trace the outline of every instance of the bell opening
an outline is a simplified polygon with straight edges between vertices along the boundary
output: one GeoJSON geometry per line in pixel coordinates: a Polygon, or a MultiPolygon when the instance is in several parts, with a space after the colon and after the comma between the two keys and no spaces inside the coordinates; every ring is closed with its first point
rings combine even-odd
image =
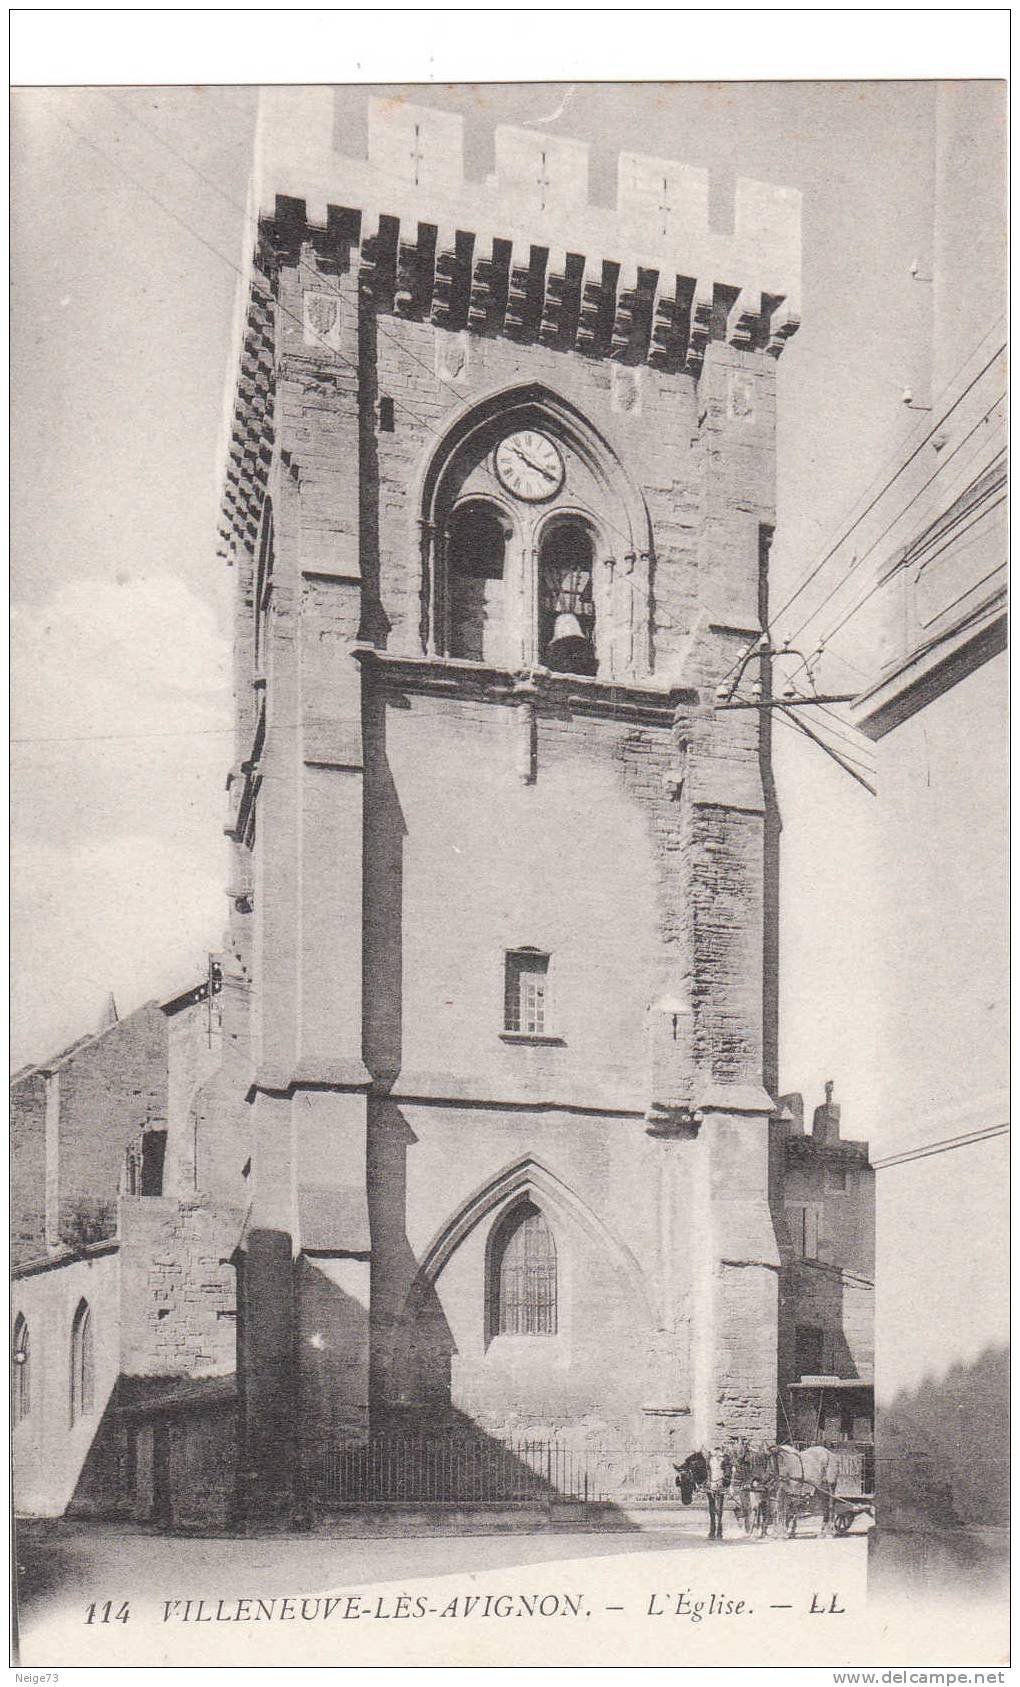
{"type": "Polygon", "coordinates": [[[598,671],[593,637],[595,616],[592,585],[593,553],[591,538],[585,526],[575,520],[555,523],[542,543],[540,562],[542,594],[542,661],[553,671],[592,676],[598,671]]]}

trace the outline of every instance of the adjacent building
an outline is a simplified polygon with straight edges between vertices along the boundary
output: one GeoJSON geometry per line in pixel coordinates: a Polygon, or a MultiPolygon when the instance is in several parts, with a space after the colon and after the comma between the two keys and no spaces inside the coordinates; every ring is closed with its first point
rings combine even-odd
{"type": "MultiPolygon", "coordinates": [[[[870,1218],[864,1145],[841,1144],[833,1106],[808,1140],[776,1106],[777,807],[759,713],[716,710],[716,691],[766,624],[774,494],[775,363],[799,323],[799,195],[738,180],[732,234],[710,229],[706,173],[668,160],[621,155],[615,210],[588,204],[586,147],[529,130],[496,129],[494,179],[464,180],[460,118],[402,101],[371,101],[367,162],[336,150],[331,91],[278,89],[261,101],[249,268],[240,292],[227,412],[221,554],[234,576],[236,754],[229,778],[230,928],[217,968],[217,1045],[177,1084],[168,1048],[166,1159],[177,1182],[124,1195],[106,1270],[119,1303],[119,1335],[93,1384],[92,1421],[116,1378],[123,1503],[146,1515],[180,1515],[177,1493],[220,1472],[217,1505],[254,1518],[292,1515],[314,1501],[338,1456],[374,1437],[556,1442],[578,1461],[607,1447],[669,1457],[727,1433],[771,1440],[804,1378],[866,1379],[865,1230],[870,1218]]],[[[93,1258],[50,1261],[70,1311],[93,1258]]],[[[134,1108],[117,1132],[143,1147],[159,1126],[134,1108]]],[[[85,1349],[69,1327],[59,1363],[85,1349]]]]}
{"type": "Polygon", "coordinates": [[[877,567],[854,656],[874,677],[853,705],[854,722],[874,742],[877,766],[875,924],[880,969],[864,1007],[876,1020],[883,1133],[878,1168],[878,1464],[887,1524],[913,1535],[950,1523],[1005,1524],[1008,1504],[1009,1253],[1007,855],[1008,732],[1006,643],[1004,89],[945,82],[937,89],[932,247],[918,266],[932,297],[928,408],[888,470],[893,485],[872,518],[891,532],[875,551],[877,567]]]}
{"type": "Polygon", "coordinates": [[[17,1074],[12,1084],[12,1209],[15,1263],[12,1291],[12,1414],[16,1505],[22,1513],[56,1515],[63,1512],[168,1516],[183,1518],[230,1515],[236,1443],[235,1276],[231,1260],[243,1214],[216,1196],[215,1154],[204,1155],[203,1086],[215,1087],[222,1040],[219,977],[213,969],[206,980],[171,1000],[149,1003],[120,1021],[111,1010],[97,1035],[82,1038],[53,1060],[17,1074]]]}

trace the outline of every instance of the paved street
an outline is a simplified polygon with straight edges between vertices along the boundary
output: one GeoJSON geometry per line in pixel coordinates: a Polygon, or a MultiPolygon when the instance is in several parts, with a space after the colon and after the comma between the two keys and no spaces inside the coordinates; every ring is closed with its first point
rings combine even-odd
{"type": "Polygon", "coordinates": [[[170,1591],[186,1598],[215,1586],[218,1597],[273,1597],[369,1582],[627,1553],[667,1550],[677,1546],[704,1550],[716,1556],[761,1551],[762,1542],[748,1540],[736,1530],[720,1545],[707,1539],[707,1515],[697,1511],[677,1515],[675,1526],[650,1532],[590,1532],[353,1538],[303,1534],[254,1538],[159,1533],[141,1526],[50,1520],[20,1521],[17,1534],[21,1607],[25,1611],[50,1600],[74,1603],[117,1598],[165,1598],[170,1591]]]}
{"type": "Polygon", "coordinates": [[[721,1544],[708,1540],[704,1516],[694,1511],[661,1529],[345,1538],[310,1534],[250,1538],[159,1534],[146,1528],[59,1522],[21,1525],[19,1544],[25,1595],[20,1610],[21,1664],[35,1667],[137,1664],[417,1663],[505,1662],[508,1656],[528,1665],[629,1660],[638,1634],[662,1664],[699,1655],[721,1623],[740,1656],[755,1657],[763,1640],[781,1646],[783,1662],[799,1656],[804,1633],[822,1654],[822,1627],[810,1628],[808,1613],[819,1588],[841,1624],[859,1619],[864,1609],[866,1543],[862,1540],[750,1540],[736,1532],[721,1544]]]}

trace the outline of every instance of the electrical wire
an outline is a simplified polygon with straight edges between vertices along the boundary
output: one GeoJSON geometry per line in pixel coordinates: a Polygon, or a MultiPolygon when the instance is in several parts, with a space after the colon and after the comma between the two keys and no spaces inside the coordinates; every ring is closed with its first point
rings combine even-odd
{"type": "MultiPolygon", "coordinates": [[[[439,387],[451,394],[459,404],[463,402],[463,394],[454,386],[440,377],[433,365],[427,362],[416,354],[405,340],[398,337],[383,326],[376,316],[376,331],[381,337],[394,344],[403,355],[408,357],[426,371],[439,387]]],[[[215,186],[190,160],[159,137],[153,129],[131,113],[111,96],[106,95],[110,102],[117,109],[128,115],[159,144],[164,145],[168,151],[188,168],[192,169],[198,178],[211,187],[215,186]]],[[[241,206],[221,189],[217,186],[216,190],[222,198],[238,212],[257,234],[258,228],[258,218],[251,216],[245,208],[241,206]]],[[[438,441],[442,436],[422,417],[410,409],[398,399],[394,399],[397,404],[417,421],[438,441]]],[[[634,536],[621,528],[608,517],[603,515],[604,524],[613,530],[630,546],[634,544],[634,536]]],[[[338,294],[350,304],[353,302],[357,307],[357,296],[338,285],[338,294]]],[[[375,173],[389,177],[400,184],[406,191],[410,185],[404,179],[384,170],[380,170],[375,173]]],[[[494,485],[500,490],[498,479],[489,465],[485,462],[484,467],[494,485]]],[[[244,279],[242,271],[222,254],[216,253],[231,267],[238,276],[244,279]]],[[[277,301],[279,308],[283,309],[304,331],[306,326],[277,301]]],[[[355,368],[339,352],[333,353],[350,368],[355,368]]],[[[334,351],[321,336],[317,336],[327,350],[334,351]]],[[[186,228],[190,226],[178,218],[186,228]]],[[[210,251],[215,250],[204,241],[210,251]]],[[[136,181],[135,186],[142,186],[136,181]]],[[[452,205],[454,201],[446,201],[452,205]]],[[[161,205],[162,210],[167,208],[161,205]]]]}
{"type": "MultiPolygon", "coordinates": [[[[778,620],[789,608],[796,599],[817,575],[825,564],[845,542],[860,523],[916,457],[925,444],[944,423],[967,394],[1005,348],[1001,346],[951,405],[937,421],[929,427],[928,431],[911,454],[902,464],[840,538],[796,589],[773,619],[778,620]]],[[[167,141],[126,106],[104,90],[104,97],[121,113],[128,116],[159,145],[163,146],[172,156],[176,158],[194,173],[198,179],[214,190],[221,198],[244,218],[256,231],[258,227],[258,219],[253,217],[217,184],[167,141]]],[[[242,279],[244,278],[242,271],[194,230],[185,220],[181,218],[127,172],[119,162],[110,159],[83,134],[81,138],[109,162],[115,162],[117,167],[142,191],[148,193],[155,203],[203,244],[207,249],[224,262],[242,279]]],[[[438,386],[450,392],[460,403],[461,395],[458,390],[439,376],[434,367],[416,355],[405,342],[384,328],[377,318],[376,329],[381,336],[395,344],[402,353],[408,356],[428,373],[438,386]]],[[[881,540],[901,518],[921,494],[919,491],[898,514],[863,556],[855,560],[847,574],[830,590],[819,609],[831,600],[881,540]]],[[[998,326],[1003,317],[1000,315],[964,361],[944,388],[943,393],[951,389],[955,381],[998,326]]],[[[411,409],[398,398],[393,401],[437,440],[441,437],[428,423],[425,419],[411,409]]],[[[920,490],[925,490],[944,469],[952,458],[981,423],[977,423],[954,450],[950,456],[938,465],[934,473],[920,490]]],[[[353,365],[333,348],[328,346],[323,336],[319,336],[313,327],[313,332],[326,349],[330,350],[343,363],[355,372],[353,365]]],[[[373,165],[377,173],[393,180],[406,190],[409,184],[394,173],[378,169],[373,165]]],[[[615,524],[607,520],[607,525],[611,526],[629,544],[633,542],[633,537],[615,524]]],[[[294,313],[279,305],[277,300],[279,308],[306,332],[306,325],[298,320],[294,313]]],[[[816,610],[791,637],[797,637],[819,611],[816,610]]],[[[724,676],[722,684],[740,663],[740,658],[724,676]]],[[[342,288],[338,288],[338,292],[350,302],[351,295],[342,288]]],[[[494,484],[498,485],[494,472],[485,464],[494,484]]],[[[452,206],[455,202],[447,199],[445,203],[452,206]]],[[[864,598],[858,607],[862,607],[868,598],[864,598]]],[[[65,125],[75,132],[70,124],[65,125]]],[[[990,412],[981,420],[986,420],[990,412]]],[[[861,677],[868,678],[863,673],[861,677]]]]}
{"type": "MultiPolygon", "coordinates": [[[[796,721],[801,730],[808,732],[812,731],[822,738],[828,733],[834,738],[841,737],[832,728],[820,722],[813,721],[810,730],[800,716],[795,716],[780,705],[778,705],[779,712],[782,717],[796,721]]],[[[858,747],[843,739],[851,748],[839,751],[840,755],[863,771],[874,774],[876,770],[873,764],[852,753],[858,747]]],[[[826,747],[832,747],[827,738],[825,740],[826,747]]]]}
{"type": "MultiPolygon", "coordinates": [[[[117,159],[112,157],[80,130],[62,117],[57,120],[78,139],[88,146],[109,165],[116,169],[144,195],[243,281],[248,279],[240,267],[214,246],[187,221],[156,195],[117,159]]],[[[346,367],[357,375],[357,367],[338,352],[312,326],[311,331],[323,346],[346,367]]],[[[411,409],[400,399],[395,397],[393,402],[427,431],[434,432],[423,417],[411,409]]],[[[306,324],[277,299],[276,308],[305,332],[306,324]]]]}
{"type": "Polygon", "coordinates": [[[789,730],[819,746],[853,779],[867,790],[873,797],[876,793],[875,789],[863,775],[850,765],[850,761],[803,726],[795,718],[777,711],[777,717],[789,730]]]}
{"type": "MultiPolygon", "coordinates": [[[[845,574],[832,586],[827,594],[805,619],[789,636],[790,642],[799,639],[805,630],[857,571],[883,540],[898,524],[917,501],[982,426],[988,422],[994,412],[1005,400],[1005,393],[998,396],[989,408],[948,455],[944,460],[940,460],[935,470],[906,504],[897,513],[872,543],[854,560],[845,574]]],[[[964,460],[969,463],[977,453],[973,452],[964,460]]]]}
{"type": "MultiPolygon", "coordinates": [[[[862,734],[857,738],[851,738],[845,733],[837,731],[836,726],[828,726],[824,728],[834,736],[840,738],[848,745],[850,749],[860,751],[867,757],[871,741],[862,734]]],[[[821,702],[815,706],[832,721],[842,727],[849,726],[853,732],[852,723],[846,721],[821,702]]],[[[821,723],[816,722],[816,726],[820,727],[821,723]]]]}
{"type": "MultiPolygon", "coordinates": [[[[976,384],[1006,350],[1005,342],[998,346],[993,354],[951,404],[931,426],[915,447],[865,507],[798,585],[778,611],[772,617],[773,623],[779,622],[803,591],[807,588],[865,518],[917,457],[923,448],[945,423],[976,384]]],[[[948,384],[949,389],[979,348],[994,332],[1003,317],[999,317],[948,384]]]]}
{"type": "MultiPolygon", "coordinates": [[[[944,543],[926,557],[925,561],[929,563],[942,554],[958,541],[960,537],[1006,501],[1006,492],[991,503],[980,507],[963,527],[956,526],[944,543]]],[[[848,610],[825,637],[823,642],[828,644],[867,603],[884,584],[884,580],[880,579],[875,581],[867,593],[848,610]]]]}

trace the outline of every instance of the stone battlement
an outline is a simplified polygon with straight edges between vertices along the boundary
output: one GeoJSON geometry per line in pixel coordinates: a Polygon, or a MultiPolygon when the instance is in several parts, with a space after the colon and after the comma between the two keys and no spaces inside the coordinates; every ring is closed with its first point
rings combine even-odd
{"type": "Polygon", "coordinates": [[[797,190],[741,178],[736,181],[733,232],[726,235],[710,228],[708,170],[629,152],[619,154],[615,211],[588,203],[588,144],[532,129],[500,125],[495,130],[495,171],[484,183],[464,180],[462,117],[393,97],[369,99],[367,161],[345,156],[336,143],[333,94],[329,88],[278,87],[261,91],[256,146],[254,201],[258,214],[274,216],[277,196],[303,200],[309,223],[325,227],[330,207],[350,207],[399,221],[407,232],[426,222],[452,238],[459,231],[512,243],[516,250],[530,244],[583,257],[591,274],[605,262],[656,273],[667,292],[678,276],[767,298],[766,311],[785,300],[785,321],[794,320],[799,306],[801,254],[801,195],[797,190]]]}

